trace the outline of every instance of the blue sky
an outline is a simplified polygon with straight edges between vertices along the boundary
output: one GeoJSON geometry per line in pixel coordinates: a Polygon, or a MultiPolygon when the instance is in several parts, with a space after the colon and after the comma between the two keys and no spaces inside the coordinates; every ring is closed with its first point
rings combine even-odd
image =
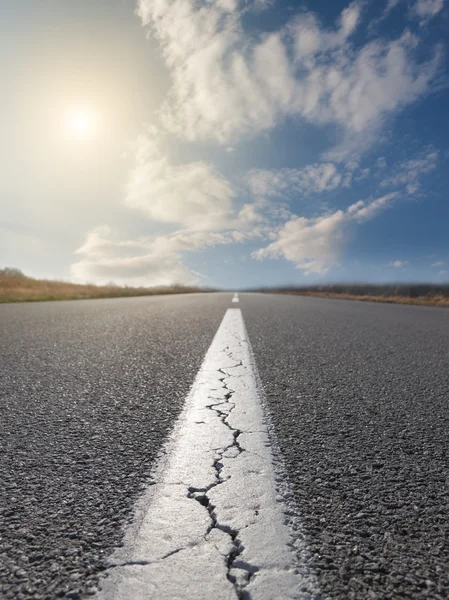
{"type": "Polygon", "coordinates": [[[0,184],[0,264],[20,268],[29,275],[86,282],[149,285],[177,283],[212,285],[226,288],[333,281],[445,281],[449,279],[449,167],[448,8],[446,0],[391,0],[287,2],[264,0],[99,0],[95,2],[60,0],[0,0],[0,71],[4,92],[0,101],[0,160],[4,168],[0,184]]]}

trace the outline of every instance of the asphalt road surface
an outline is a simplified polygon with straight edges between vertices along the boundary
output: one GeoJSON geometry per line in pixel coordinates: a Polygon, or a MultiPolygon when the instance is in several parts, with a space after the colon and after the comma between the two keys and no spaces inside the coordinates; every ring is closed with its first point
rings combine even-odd
{"type": "MultiPolygon", "coordinates": [[[[301,515],[323,599],[447,599],[449,595],[448,497],[449,377],[449,310],[270,295],[244,294],[238,305],[242,310],[279,443],[301,515]]],[[[123,527],[175,420],[226,309],[231,307],[232,294],[199,295],[0,306],[0,599],[84,598],[91,594],[112,550],[120,544],[123,527]]]]}

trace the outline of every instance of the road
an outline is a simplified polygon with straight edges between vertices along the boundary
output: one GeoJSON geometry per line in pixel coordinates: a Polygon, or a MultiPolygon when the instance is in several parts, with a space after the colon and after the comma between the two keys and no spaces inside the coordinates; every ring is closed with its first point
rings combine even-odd
{"type": "MultiPolygon", "coordinates": [[[[243,294],[239,301],[278,441],[293,490],[323,599],[449,598],[448,489],[449,310],[284,296],[243,294]]],[[[1,514],[0,598],[81,598],[95,593],[95,585],[112,551],[121,543],[122,531],[163,444],[183,406],[184,401],[226,310],[234,306],[231,294],[198,295],[0,306],[1,514]]]]}

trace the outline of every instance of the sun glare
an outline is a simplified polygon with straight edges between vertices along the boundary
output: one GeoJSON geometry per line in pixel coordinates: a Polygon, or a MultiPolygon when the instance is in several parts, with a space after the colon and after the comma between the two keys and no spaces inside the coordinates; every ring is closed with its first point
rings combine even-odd
{"type": "Polygon", "coordinates": [[[66,125],[68,130],[72,137],[82,140],[87,140],[92,138],[95,136],[97,127],[97,121],[95,113],[92,109],[73,109],[68,114],[66,120],[66,125]]]}

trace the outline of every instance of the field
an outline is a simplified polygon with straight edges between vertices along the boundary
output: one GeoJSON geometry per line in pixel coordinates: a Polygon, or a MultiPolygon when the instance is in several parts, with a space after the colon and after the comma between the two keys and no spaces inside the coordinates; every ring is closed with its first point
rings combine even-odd
{"type": "MultiPolygon", "coordinates": [[[[36,279],[26,276],[16,269],[0,269],[0,303],[58,300],[108,298],[201,292],[214,290],[176,285],[168,287],[125,287],[113,285],[102,286],[90,284],[78,284],[68,282],[36,279]]],[[[277,293],[351,300],[449,307],[449,284],[381,284],[333,284],[317,286],[289,286],[249,290],[267,293],[277,293]]]]}
{"type": "Polygon", "coordinates": [[[273,288],[258,290],[264,292],[302,295],[307,296],[364,301],[409,304],[431,306],[449,307],[449,284],[413,284],[386,284],[382,285],[362,284],[334,284],[319,286],[307,286],[303,287],[289,286],[278,288],[273,288]]]}
{"type": "Polygon", "coordinates": [[[123,287],[112,285],[105,286],[85,285],[59,281],[41,280],[25,276],[19,271],[15,269],[0,269],[0,303],[58,300],[91,299],[153,295],[162,294],[190,293],[201,291],[206,291],[198,288],[179,286],[146,288],[142,287],[123,287]]]}

